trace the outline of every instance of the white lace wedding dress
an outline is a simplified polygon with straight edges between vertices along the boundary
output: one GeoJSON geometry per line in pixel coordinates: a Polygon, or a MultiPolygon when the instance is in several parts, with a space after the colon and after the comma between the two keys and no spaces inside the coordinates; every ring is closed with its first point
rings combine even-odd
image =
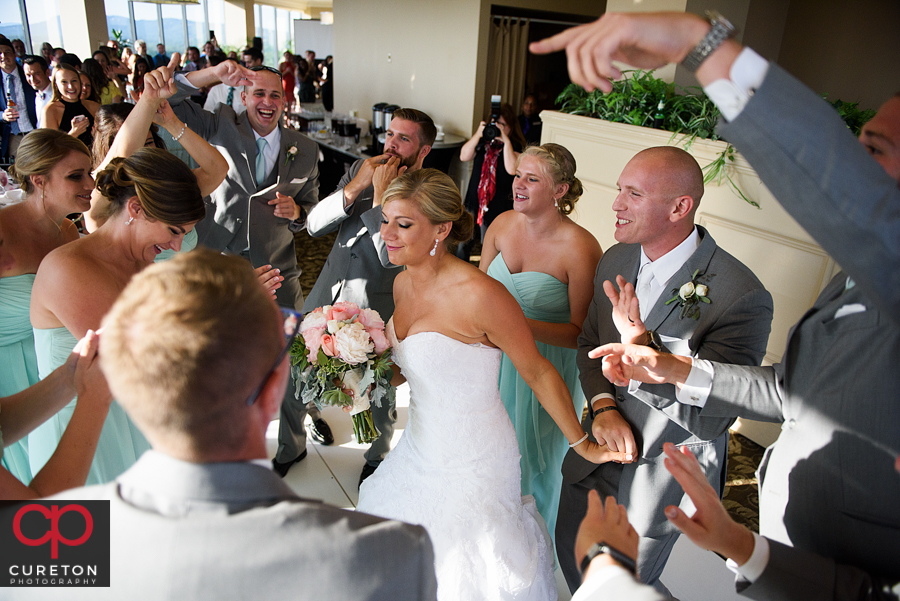
{"type": "Polygon", "coordinates": [[[400,366],[410,385],[409,421],[401,439],[374,474],[361,485],[357,510],[422,526],[428,531],[434,546],[439,599],[443,601],[524,600],[555,600],[557,595],[549,537],[531,496],[521,497],[519,452],[514,430],[498,393],[498,378],[501,350],[481,345],[469,345],[435,332],[421,332],[398,342],[390,321],[386,333],[394,346],[393,359],[400,366]]]}

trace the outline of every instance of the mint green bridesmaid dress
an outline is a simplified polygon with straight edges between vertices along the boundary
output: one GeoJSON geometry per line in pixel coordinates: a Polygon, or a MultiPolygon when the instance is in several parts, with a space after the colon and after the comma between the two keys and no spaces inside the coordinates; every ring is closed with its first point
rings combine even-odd
{"type": "MultiPolygon", "coordinates": [[[[150,445],[117,402],[113,402],[103,426],[86,484],[90,485],[110,482],[134,464],[143,452],[149,449],[150,445]]],[[[74,410],[76,398],[49,420],[30,433],[28,439],[30,465],[34,474],[47,462],[54,452],[74,410]]],[[[77,340],[65,327],[49,329],[34,329],[35,347],[40,375],[42,379],[65,362],[77,340]]]]}
{"type": "MultiPolygon", "coordinates": [[[[38,368],[35,352],[34,341],[29,315],[31,293],[35,274],[22,275],[0,278],[0,397],[10,396],[27,388],[39,381],[38,368]]],[[[10,446],[3,454],[2,465],[27,486],[32,479],[28,453],[27,438],[23,438],[10,446]]]]}
{"type": "MultiPolygon", "coordinates": [[[[518,373],[509,357],[504,353],[501,363],[499,382],[501,397],[515,429],[521,455],[522,495],[534,495],[538,510],[545,521],[552,538],[554,534],[562,480],[561,465],[568,448],[568,442],[562,432],[518,373]]],[[[511,274],[500,252],[493,260],[487,273],[505,286],[519,304],[527,318],[550,323],[570,323],[570,313],[567,285],[548,274],[537,272],[511,274]]],[[[585,400],[579,381],[579,372],[576,365],[576,349],[562,348],[536,341],[539,352],[555,366],[568,387],[576,413],[580,420],[585,400]]]]}

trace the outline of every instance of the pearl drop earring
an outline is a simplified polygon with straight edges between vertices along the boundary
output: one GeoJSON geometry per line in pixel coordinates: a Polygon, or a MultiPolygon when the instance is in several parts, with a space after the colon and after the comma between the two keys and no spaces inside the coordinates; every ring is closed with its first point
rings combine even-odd
{"type": "Polygon", "coordinates": [[[439,239],[435,239],[435,244],[433,248],[430,252],[430,256],[434,256],[436,255],[436,251],[439,243],[439,239]]]}
{"type": "Polygon", "coordinates": [[[133,222],[134,218],[135,217],[130,217],[128,221],[127,220],[126,225],[130,225],[133,222]]]}

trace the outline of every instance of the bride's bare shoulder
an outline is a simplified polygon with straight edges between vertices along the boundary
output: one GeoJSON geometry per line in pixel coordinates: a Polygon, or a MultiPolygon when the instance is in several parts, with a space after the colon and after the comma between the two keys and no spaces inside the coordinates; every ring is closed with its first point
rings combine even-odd
{"type": "Polygon", "coordinates": [[[465,269],[460,269],[459,278],[454,288],[457,294],[464,297],[466,301],[476,305],[490,304],[504,301],[506,297],[515,302],[502,284],[470,264],[465,264],[465,269]]]}

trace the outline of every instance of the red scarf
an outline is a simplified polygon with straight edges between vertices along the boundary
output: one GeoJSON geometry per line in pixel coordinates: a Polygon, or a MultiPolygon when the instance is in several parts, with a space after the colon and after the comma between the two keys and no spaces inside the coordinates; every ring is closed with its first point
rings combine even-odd
{"type": "Polygon", "coordinates": [[[477,219],[477,225],[483,225],[483,214],[488,211],[487,206],[494,196],[496,188],[496,171],[498,159],[503,146],[502,142],[495,145],[496,140],[485,146],[485,156],[483,162],[478,188],[479,209],[477,219]]]}

